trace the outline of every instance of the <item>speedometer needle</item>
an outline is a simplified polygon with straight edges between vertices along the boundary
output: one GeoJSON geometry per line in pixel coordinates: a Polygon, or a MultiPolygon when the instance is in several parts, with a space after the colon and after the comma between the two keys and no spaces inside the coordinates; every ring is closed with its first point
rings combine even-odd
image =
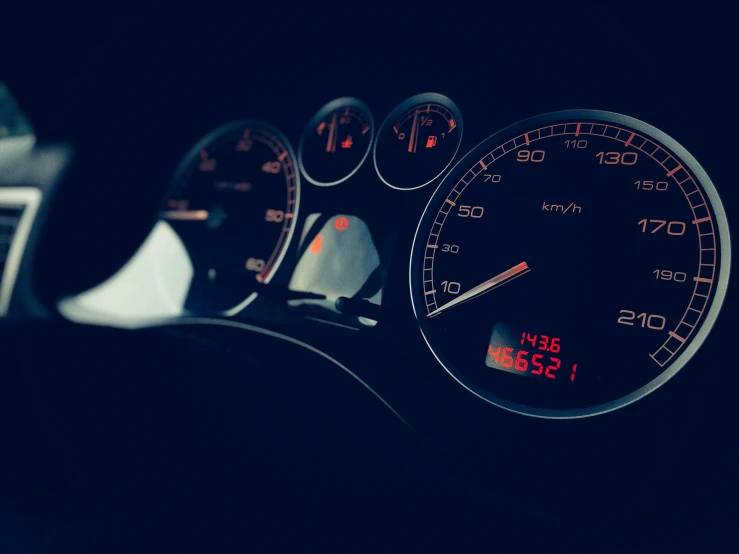
{"type": "Polygon", "coordinates": [[[511,281],[529,272],[531,270],[525,261],[501,273],[479,285],[473,288],[444,305],[430,312],[427,317],[433,317],[445,310],[472,299],[511,281]]]}
{"type": "Polygon", "coordinates": [[[209,212],[206,210],[166,210],[161,212],[160,213],[160,217],[167,220],[190,221],[206,221],[209,216],[209,212]]]}

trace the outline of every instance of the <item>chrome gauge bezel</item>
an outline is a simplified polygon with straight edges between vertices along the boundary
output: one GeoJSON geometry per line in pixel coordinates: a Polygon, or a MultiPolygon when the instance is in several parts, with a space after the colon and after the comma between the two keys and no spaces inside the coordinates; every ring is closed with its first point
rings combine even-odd
{"type": "Polygon", "coordinates": [[[322,187],[330,187],[343,183],[356,174],[366,161],[373,146],[375,138],[375,125],[372,113],[367,105],[359,99],[352,97],[342,97],[331,101],[319,109],[310,120],[302,134],[298,146],[297,161],[300,171],[307,181],[314,185],[322,187]],[[303,147],[309,133],[326,117],[332,113],[345,108],[356,108],[364,114],[370,127],[370,135],[368,143],[364,153],[361,159],[358,163],[348,174],[341,178],[330,182],[322,182],[312,177],[306,170],[303,161],[303,147]]]}
{"type": "MultiPolygon", "coordinates": [[[[278,253],[267,274],[261,281],[266,284],[270,282],[278,271],[292,242],[299,217],[301,185],[300,178],[300,171],[295,153],[290,142],[282,131],[275,126],[262,120],[254,118],[248,118],[227,123],[215,128],[199,140],[187,153],[181,160],[170,181],[165,197],[166,198],[177,185],[189,169],[193,161],[200,153],[204,149],[223,135],[238,129],[249,128],[256,128],[272,135],[282,143],[293,166],[295,192],[290,229],[278,253]]],[[[257,298],[258,294],[254,291],[241,302],[229,309],[214,312],[218,315],[229,317],[236,315],[246,308],[257,298]]],[[[185,316],[200,315],[189,311],[183,311],[185,316]]]]}
{"type": "Polygon", "coordinates": [[[715,323],[724,301],[729,280],[731,261],[730,233],[725,211],[715,186],[703,168],[688,151],[667,134],[644,122],[628,116],[600,110],[567,110],[540,115],[518,122],[499,131],[484,140],[463,157],[447,174],[429,199],[415,232],[409,269],[410,294],[414,313],[425,342],[441,366],[460,384],[481,399],[509,411],[533,417],[556,419],[582,418],[606,413],[623,407],[643,398],[657,389],[678,373],[695,354],[705,340],[715,323]],[[715,216],[716,230],[720,251],[719,267],[715,292],[703,321],[690,343],[659,375],[632,393],[612,401],[581,409],[549,409],[531,406],[512,401],[482,388],[468,380],[461,371],[456,371],[453,365],[436,346],[435,340],[428,324],[421,286],[426,237],[428,229],[427,214],[437,205],[439,196],[455,185],[463,173],[477,162],[483,152],[492,149],[519,134],[546,124],[577,119],[595,120],[629,127],[658,142],[672,152],[695,177],[711,204],[715,216]]]}
{"type": "Polygon", "coordinates": [[[403,191],[417,190],[434,182],[450,168],[457,156],[463,137],[463,119],[460,111],[456,104],[447,96],[437,93],[423,93],[408,98],[396,107],[384,120],[377,132],[372,148],[374,168],[378,176],[383,183],[393,189],[403,191]],[[456,147],[448,162],[433,178],[419,185],[412,187],[401,187],[386,180],[379,169],[377,159],[377,145],[385,129],[405,113],[417,106],[430,103],[441,105],[453,115],[457,123],[458,135],[456,147]]]}

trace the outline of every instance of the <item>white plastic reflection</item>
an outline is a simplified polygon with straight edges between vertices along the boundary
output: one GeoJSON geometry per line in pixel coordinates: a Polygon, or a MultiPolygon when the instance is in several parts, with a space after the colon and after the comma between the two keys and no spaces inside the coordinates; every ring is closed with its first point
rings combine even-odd
{"type": "MultiPolygon", "coordinates": [[[[319,214],[312,214],[307,218],[300,249],[302,253],[289,285],[290,290],[305,291],[326,295],[326,300],[290,300],[290,305],[295,306],[306,305],[336,313],[335,302],[340,295],[351,298],[358,296],[377,304],[381,302],[382,295],[381,282],[376,288],[369,283],[370,276],[380,265],[380,258],[369,229],[365,222],[355,216],[338,214],[326,219],[319,214]],[[324,221],[318,233],[312,228],[318,225],[324,221]]],[[[374,321],[363,318],[359,318],[364,325],[375,325],[374,321]]]]}
{"type": "Polygon", "coordinates": [[[59,305],[60,312],[71,320],[91,322],[95,321],[137,324],[147,321],[179,316],[183,314],[185,302],[193,276],[193,266],[184,244],[169,224],[160,220],[140,248],[124,267],[109,279],[96,287],[79,295],[62,301],[59,305]]]}

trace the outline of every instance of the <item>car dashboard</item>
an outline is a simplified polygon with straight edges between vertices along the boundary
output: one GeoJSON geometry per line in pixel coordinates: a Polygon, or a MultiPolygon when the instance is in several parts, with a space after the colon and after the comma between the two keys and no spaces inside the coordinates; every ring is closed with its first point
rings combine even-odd
{"type": "MultiPolygon", "coordinates": [[[[419,26],[368,18],[359,33],[323,15],[281,26],[266,23],[277,14],[170,21],[170,10],[156,6],[145,18],[120,21],[98,45],[68,43],[47,58],[48,71],[7,83],[36,129],[36,145],[1,158],[0,223],[9,229],[0,300],[9,367],[3,400],[12,444],[22,450],[32,430],[48,434],[25,454],[6,455],[5,472],[22,507],[14,513],[55,522],[64,503],[112,534],[129,524],[149,538],[166,536],[170,546],[210,545],[215,528],[224,545],[240,544],[235,528],[304,545],[345,537],[425,537],[429,546],[566,544],[577,542],[596,550],[726,542],[737,484],[731,347],[737,303],[730,272],[737,197],[733,176],[731,104],[735,92],[722,65],[730,50],[719,32],[688,49],[667,31],[647,40],[671,47],[645,50],[645,29],[617,17],[549,41],[534,27],[501,24],[479,31],[451,25],[430,35],[419,26]],[[240,505],[261,475],[256,505],[240,505]],[[105,468],[136,481],[127,492],[105,468]],[[57,77],[59,93],[51,96],[41,84],[57,77]],[[275,492],[297,507],[286,516],[275,492]]],[[[70,544],[89,544],[80,529],[70,544]]]]}

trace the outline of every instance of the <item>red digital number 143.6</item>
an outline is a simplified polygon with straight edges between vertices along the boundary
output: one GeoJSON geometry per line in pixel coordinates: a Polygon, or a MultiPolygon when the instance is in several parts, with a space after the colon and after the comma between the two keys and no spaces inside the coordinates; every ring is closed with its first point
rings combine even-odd
{"type": "Polygon", "coordinates": [[[520,344],[524,345],[526,341],[531,344],[534,349],[556,353],[560,352],[560,338],[551,338],[546,335],[531,335],[524,332],[521,337],[520,344]]]}

